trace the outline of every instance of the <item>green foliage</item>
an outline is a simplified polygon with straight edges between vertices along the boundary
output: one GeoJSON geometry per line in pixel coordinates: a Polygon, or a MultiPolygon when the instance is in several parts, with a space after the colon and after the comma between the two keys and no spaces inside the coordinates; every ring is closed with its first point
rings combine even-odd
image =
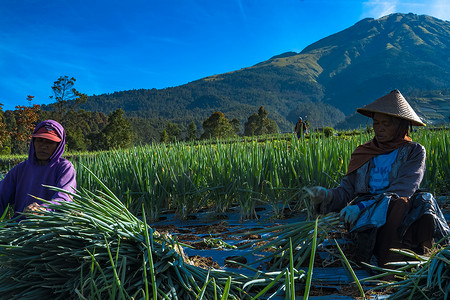
{"type": "Polygon", "coordinates": [[[105,127],[107,121],[107,117],[104,113],[98,112],[89,112],[82,110],[76,110],[77,106],[86,101],[87,96],[77,91],[73,88],[75,79],[67,76],[61,76],[58,80],[54,82],[53,90],[55,95],[53,98],[58,102],[51,106],[45,106],[33,105],[31,103],[34,97],[30,95],[26,97],[30,106],[19,106],[13,111],[9,111],[3,112],[0,108],[0,152],[4,154],[23,154],[28,153],[29,141],[31,137],[31,133],[39,122],[44,120],[51,119],[59,121],[66,131],[66,147],[72,151],[82,151],[99,149],[97,143],[91,148],[92,140],[96,140],[99,136],[99,132],[105,127]]]}
{"type": "Polygon", "coordinates": [[[59,122],[64,126],[63,122],[67,110],[72,111],[81,104],[86,103],[87,99],[87,95],[77,91],[74,87],[76,79],[73,77],[69,78],[66,74],[65,76],[61,76],[53,83],[52,90],[54,95],[49,97],[56,101],[54,105],[56,109],[56,116],[55,120],[59,122]]]}
{"type": "Polygon", "coordinates": [[[163,143],[167,143],[169,141],[169,137],[165,128],[161,133],[160,138],[160,142],[163,143]]]}
{"type": "MultiPolygon", "coordinates": [[[[356,134],[349,132],[340,132],[336,138],[325,138],[322,133],[311,132],[308,139],[299,140],[291,134],[253,138],[243,137],[225,141],[209,140],[184,143],[180,142],[165,144],[158,143],[125,149],[67,156],[75,165],[79,185],[91,190],[99,189],[92,182],[83,170],[82,165],[88,166],[125,202],[130,210],[139,212],[143,203],[152,214],[150,218],[157,218],[161,210],[169,208],[176,209],[182,217],[201,208],[210,207],[218,211],[224,211],[230,206],[238,204],[243,217],[253,217],[256,203],[261,202],[274,208],[273,216],[282,216],[285,207],[292,207],[292,201],[301,208],[308,205],[299,195],[305,186],[319,185],[331,188],[337,186],[346,172],[351,154],[357,146],[370,140],[374,136],[362,130],[356,134]]],[[[426,171],[421,187],[435,194],[447,194],[450,189],[450,168],[445,167],[450,164],[450,130],[433,131],[422,129],[411,133],[412,140],[423,145],[427,151],[426,171]]],[[[23,156],[19,158],[1,158],[2,170],[7,170],[27,157],[23,156]]]]}
{"type": "Polygon", "coordinates": [[[221,138],[227,138],[235,136],[235,129],[230,122],[225,116],[222,112],[218,111],[212,113],[210,117],[203,122],[203,126],[204,132],[201,137],[201,139],[221,138]]]}
{"type": "Polygon", "coordinates": [[[58,121],[62,125],[66,132],[66,141],[68,148],[74,151],[82,151],[99,149],[96,141],[96,145],[92,146],[92,139],[96,139],[100,136],[100,132],[106,124],[107,120],[107,116],[102,112],[89,112],[78,109],[80,105],[86,103],[88,96],[78,91],[74,88],[76,80],[74,77],[64,76],[60,76],[54,83],[52,87],[53,95],[49,97],[56,102],[48,106],[43,106],[39,118],[41,120],[52,119],[58,121]]]}
{"type": "Polygon", "coordinates": [[[72,150],[77,151],[86,151],[88,147],[87,146],[85,137],[82,132],[80,128],[74,129],[76,130],[70,129],[71,130],[66,132],[66,149],[69,148],[72,150]]]}
{"type": "MultiPolygon", "coordinates": [[[[2,119],[5,126],[5,130],[4,134],[6,134],[7,135],[3,141],[2,148],[2,152],[7,155],[12,153],[13,144],[12,133],[15,129],[16,123],[15,115],[14,111],[8,110],[3,113],[3,115],[2,119]]],[[[25,153],[27,152],[22,152],[25,153]]]]}
{"type": "MultiPolygon", "coordinates": [[[[380,97],[394,88],[398,88],[420,115],[434,124],[447,123],[450,114],[448,84],[450,80],[450,71],[448,62],[450,26],[447,22],[423,15],[403,14],[394,14],[378,19],[364,19],[353,26],[310,45],[300,53],[288,53],[279,55],[250,67],[197,80],[181,86],[163,89],[141,89],[91,96],[83,109],[108,113],[122,107],[128,116],[146,118],[155,120],[159,118],[187,126],[192,120],[199,126],[214,111],[221,111],[230,119],[245,120],[262,105],[269,111],[282,132],[292,132],[293,126],[299,115],[306,116],[312,128],[323,128],[327,126],[343,129],[353,129],[365,124],[364,118],[347,123],[350,127],[338,127],[337,123],[344,121],[343,116],[352,114],[356,109],[380,97]],[[424,44],[417,46],[418,41],[424,44]]],[[[157,139],[165,124],[160,124],[152,138],[157,139]]]]}
{"type": "Polygon", "coordinates": [[[167,124],[167,128],[166,129],[168,137],[168,139],[170,142],[174,142],[178,140],[179,140],[180,136],[181,130],[178,124],[173,123],[169,121],[167,124]]]}
{"type": "Polygon", "coordinates": [[[0,150],[0,155],[10,155],[11,153],[11,148],[8,146],[3,146],[0,150]]]}
{"type": "Polygon", "coordinates": [[[0,103],[0,151],[3,151],[4,148],[6,148],[10,150],[5,143],[6,143],[10,136],[10,135],[6,128],[6,124],[4,122],[4,116],[3,118],[4,113],[2,107],[3,109],[3,105],[4,104],[0,103]]]}
{"type": "Polygon", "coordinates": [[[240,121],[238,119],[234,118],[233,118],[231,122],[232,127],[233,126],[235,133],[239,135],[240,134],[241,128],[240,121]]]}
{"type": "Polygon", "coordinates": [[[329,137],[333,135],[334,133],[334,129],[331,127],[325,127],[323,131],[325,136],[325,137],[329,137]]]}
{"type": "Polygon", "coordinates": [[[247,136],[273,134],[278,132],[278,127],[275,121],[268,118],[268,113],[262,105],[259,109],[257,115],[256,113],[250,116],[247,121],[244,125],[244,135],[247,136]]]}
{"type": "MultiPolygon", "coordinates": [[[[31,106],[16,106],[16,108],[13,112],[13,118],[9,120],[15,123],[10,124],[11,148],[13,154],[24,153],[28,152],[28,146],[31,135],[37,123],[40,109],[40,105],[35,104],[31,106]]],[[[34,96],[28,96],[28,100],[31,102],[34,96]]]]}
{"type": "MultiPolygon", "coordinates": [[[[83,104],[85,97],[74,89],[75,78],[61,75],[52,88],[56,102],[42,109],[57,112],[50,118],[60,120],[69,135],[74,134],[70,147],[90,149],[89,138],[81,141],[77,127],[63,123],[71,118],[58,118],[58,116],[76,108],[108,114],[122,107],[137,133],[135,143],[148,143],[159,140],[160,134],[169,121],[180,126],[180,133],[172,135],[167,130],[171,140],[189,139],[188,124],[192,122],[199,128],[212,111],[222,111],[231,121],[235,134],[241,133],[241,125],[233,120],[247,120],[261,105],[271,112],[271,117],[282,132],[291,132],[295,122],[300,115],[306,117],[312,129],[330,126],[339,129],[352,129],[366,126],[367,119],[359,115],[344,117],[353,113],[356,109],[385,94],[393,87],[400,89],[415,110],[429,125],[448,124],[450,94],[448,84],[450,80],[448,60],[448,41],[450,26],[447,22],[430,17],[411,14],[394,14],[378,19],[365,19],[346,30],[325,38],[307,47],[300,53],[291,52],[282,54],[248,68],[200,79],[181,86],[162,89],[137,89],[92,96],[83,104]]],[[[22,151],[23,145],[7,145],[14,151],[22,151]]],[[[248,134],[259,134],[252,124],[248,129],[248,134]]],[[[87,128],[80,128],[83,135],[88,136],[87,128]]],[[[210,132],[203,136],[212,136],[210,132]]],[[[100,132],[92,129],[93,133],[100,132]]]]}
{"type": "Polygon", "coordinates": [[[188,134],[187,139],[188,141],[192,141],[197,139],[197,128],[195,124],[195,122],[190,122],[188,126],[188,134]]]}
{"type": "Polygon", "coordinates": [[[281,215],[284,210],[279,208],[297,200],[298,192],[306,185],[315,185],[332,186],[341,179],[351,152],[360,140],[359,136],[338,143],[333,139],[322,139],[318,136],[313,136],[306,142],[299,142],[296,138],[267,140],[261,144],[251,139],[240,142],[202,141],[197,144],[187,143],[156,144],[100,153],[79,157],[74,163],[77,170],[77,182],[90,190],[96,190],[80,166],[86,165],[96,174],[118,195],[124,195],[123,200],[133,212],[141,209],[142,203],[152,213],[151,218],[157,218],[162,209],[175,208],[179,216],[183,217],[203,207],[211,206],[214,210],[223,211],[232,205],[239,204],[242,218],[253,218],[255,214],[255,207],[259,201],[274,207],[277,215],[281,215]]]}
{"type": "MultiPolygon", "coordinates": [[[[66,112],[65,117],[61,124],[64,128],[66,132],[66,146],[72,151],[85,151],[99,149],[92,143],[95,143],[99,133],[106,125],[109,117],[102,113],[96,112],[89,112],[82,110],[76,111],[72,110],[66,112]]],[[[41,120],[52,119],[55,117],[55,113],[51,111],[41,111],[39,118],[41,120]]]]}
{"type": "MultiPolygon", "coordinates": [[[[389,296],[389,299],[448,299],[450,288],[450,278],[448,274],[450,266],[450,245],[445,245],[442,247],[435,247],[439,244],[435,244],[431,250],[429,255],[420,255],[410,250],[394,249],[395,252],[403,255],[408,258],[408,264],[397,263],[392,265],[389,269],[383,269],[375,267],[370,268],[380,271],[380,274],[397,275],[397,278],[404,278],[400,281],[396,281],[382,284],[372,289],[376,290],[391,289],[395,292],[389,296]]],[[[376,279],[376,275],[364,280],[376,279]]]]}
{"type": "Polygon", "coordinates": [[[372,119],[355,112],[355,113],[352,114],[348,116],[342,121],[337,124],[336,124],[335,128],[339,130],[350,130],[355,128],[364,127],[366,128],[372,125],[372,119]]]}
{"type": "Polygon", "coordinates": [[[222,299],[243,299],[241,288],[248,277],[240,274],[215,270],[205,270],[187,262],[180,245],[169,235],[157,233],[146,223],[145,212],[142,220],[131,213],[115,195],[91,173],[91,181],[97,181],[103,190],[97,193],[83,189],[73,195],[73,201],[56,204],[44,200],[49,209],[35,215],[28,213],[23,224],[18,225],[16,219],[0,223],[0,263],[4,276],[0,276],[0,293],[3,299],[182,299],[190,300],[200,299],[200,286],[208,284],[208,278],[214,279],[214,284],[205,285],[202,292],[204,299],[215,299],[218,295],[222,299]]]}
{"type": "Polygon", "coordinates": [[[132,129],[135,134],[133,137],[133,144],[148,144],[154,142],[160,141],[161,132],[166,129],[167,121],[160,118],[131,117],[127,116],[133,129],[132,129]]]}
{"type": "Polygon", "coordinates": [[[131,141],[132,135],[131,128],[129,120],[124,118],[124,113],[122,109],[118,109],[109,115],[108,120],[108,124],[101,130],[92,146],[95,150],[104,150],[122,148],[126,148],[131,146],[131,141]]]}

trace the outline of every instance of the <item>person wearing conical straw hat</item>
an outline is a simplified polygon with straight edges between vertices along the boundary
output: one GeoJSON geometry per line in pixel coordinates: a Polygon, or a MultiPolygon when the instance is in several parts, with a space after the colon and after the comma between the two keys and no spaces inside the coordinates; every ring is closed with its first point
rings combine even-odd
{"type": "MultiPolygon", "coordinates": [[[[398,90],[393,90],[388,94],[357,110],[357,112],[373,119],[374,138],[368,142],[357,147],[351,156],[347,173],[337,188],[329,189],[318,186],[308,189],[313,204],[317,213],[340,212],[340,216],[354,237],[358,248],[359,260],[369,262],[372,258],[376,258],[380,267],[389,262],[404,258],[389,249],[391,248],[409,248],[421,254],[432,246],[434,240],[439,240],[450,234],[450,230],[440,209],[432,194],[420,192],[419,187],[424,175],[426,152],[423,146],[411,140],[409,133],[410,126],[426,126],[398,90]]],[[[448,236],[443,242],[450,242],[448,236]]]]}

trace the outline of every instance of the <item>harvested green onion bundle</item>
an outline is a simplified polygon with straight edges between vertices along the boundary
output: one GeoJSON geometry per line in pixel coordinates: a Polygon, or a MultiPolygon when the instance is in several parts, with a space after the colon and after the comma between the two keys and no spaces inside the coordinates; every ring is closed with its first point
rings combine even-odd
{"type": "MultiPolygon", "coordinates": [[[[395,293],[390,295],[390,299],[449,299],[450,293],[450,244],[445,247],[435,252],[429,257],[416,255],[412,251],[396,250],[400,253],[418,259],[418,261],[405,263],[404,268],[408,267],[408,271],[395,270],[391,273],[404,278],[404,280],[379,286],[377,289],[384,289],[388,287],[392,287],[396,289],[395,293]]],[[[396,263],[396,265],[401,265],[401,263],[396,263]]]]}
{"type": "Polygon", "coordinates": [[[137,299],[239,299],[254,298],[269,293],[273,295],[284,293],[293,297],[291,290],[294,284],[304,282],[305,276],[304,271],[298,271],[291,265],[276,272],[267,273],[256,270],[252,277],[233,272],[213,269],[208,270],[189,264],[189,259],[184,256],[180,245],[169,236],[156,233],[146,223],[145,211],[142,220],[131,214],[117,197],[91,173],[106,192],[93,193],[84,189],[73,195],[73,202],[64,202],[56,205],[43,200],[51,211],[43,211],[38,214],[26,213],[26,219],[20,221],[16,219],[0,223],[0,294],[3,299],[137,299]]]}
{"type": "MultiPolygon", "coordinates": [[[[256,252],[272,249],[272,252],[264,256],[264,258],[257,260],[253,263],[258,263],[272,259],[272,264],[269,269],[270,271],[282,269],[289,263],[290,258],[290,254],[289,250],[291,241],[295,249],[293,256],[294,267],[298,269],[303,263],[308,261],[313,248],[324,241],[329,233],[335,231],[339,223],[339,215],[335,214],[319,217],[317,221],[317,240],[314,242],[315,221],[304,221],[272,227],[245,233],[246,234],[257,234],[264,235],[258,240],[254,240],[252,244],[260,245],[251,251],[256,252]]],[[[249,246],[244,244],[243,248],[249,246]]]]}
{"type": "Polygon", "coordinates": [[[194,299],[201,295],[209,299],[226,294],[231,298],[238,298],[239,289],[231,285],[230,275],[225,272],[205,270],[186,263],[177,243],[169,236],[163,236],[152,230],[145,222],[132,215],[118,199],[104,186],[107,192],[97,195],[88,191],[81,191],[73,196],[73,202],[65,202],[60,205],[47,203],[48,207],[54,211],[43,211],[41,215],[27,214],[23,221],[11,220],[0,224],[0,295],[6,299],[116,299],[148,298],[161,299],[194,299]]]}

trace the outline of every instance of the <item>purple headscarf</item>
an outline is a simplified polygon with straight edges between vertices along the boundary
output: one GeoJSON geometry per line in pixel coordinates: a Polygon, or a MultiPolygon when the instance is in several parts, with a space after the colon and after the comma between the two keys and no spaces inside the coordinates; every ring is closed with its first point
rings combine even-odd
{"type": "MultiPolygon", "coordinates": [[[[65,131],[61,124],[56,121],[52,120],[47,120],[39,123],[36,127],[33,133],[33,134],[37,132],[41,127],[48,126],[54,129],[57,133],[61,140],[58,145],[56,149],[49,159],[49,163],[51,164],[58,161],[61,157],[64,152],[65,148],[65,135],[66,137],[65,131]]],[[[32,137],[31,141],[28,155],[28,159],[34,163],[38,163],[35,155],[34,143],[34,139],[32,137]]]]}
{"type": "Polygon", "coordinates": [[[3,213],[8,203],[13,205],[15,213],[20,213],[27,207],[34,202],[45,207],[45,205],[39,200],[32,196],[56,203],[62,201],[72,201],[71,197],[66,193],[49,189],[42,185],[57,187],[70,192],[75,192],[76,186],[76,173],[74,167],[71,162],[62,157],[65,146],[65,132],[62,126],[58,122],[51,120],[46,120],[37,125],[34,132],[35,134],[42,126],[48,126],[55,130],[61,139],[53,153],[46,164],[40,164],[35,155],[34,142],[34,137],[31,141],[29,151],[28,159],[12,168],[0,183],[0,214],[3,213]]]}

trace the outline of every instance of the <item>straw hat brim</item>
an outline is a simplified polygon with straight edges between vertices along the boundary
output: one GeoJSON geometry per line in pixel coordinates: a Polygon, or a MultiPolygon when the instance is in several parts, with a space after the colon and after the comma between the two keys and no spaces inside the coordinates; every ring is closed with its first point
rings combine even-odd
{"type": "Polygon", "coordinates": [[[379,113],[391,116],[398,118],[407,120],[414,126],[426,126],[412,108],[403,96],[398,90],[393,90],[388,94],[384,96],[361,108],[357,108],[357,112],[363,115],[373,118],[373,113],[379,113]]]}
{"type": "Polygon", "coordinates": [[[374,113],[380,113],[394,117],[407,120],[411,122],[411,125],[416,126],[426,126],[426,124],[420,121],[414,120],[410,118],[399,116],[398,114],[385,112],[374,110],[365,109],[361,108],[359,108],[358,107],[357,112],[365,116],[372,118],[374,113]]]}

